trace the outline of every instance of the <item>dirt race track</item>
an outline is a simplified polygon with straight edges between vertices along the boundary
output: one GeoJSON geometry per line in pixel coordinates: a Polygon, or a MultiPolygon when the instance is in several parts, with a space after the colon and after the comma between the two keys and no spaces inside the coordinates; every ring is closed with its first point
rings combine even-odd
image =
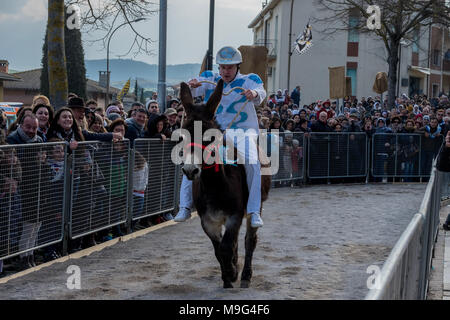
{"type": "MultiPolygon", "coordinates": [[[[88,256],[55,264],[0,285],[0,299],[232,299],[363,299],[368,290],[366,284],[368,276],[366,270],[369,265],[382,266],[391,249],[419,207],[425,190],[426,184],[380,184],[376,185],[325,185],[294,189],[288,188],[273,189],[265,206],[263,217],[265,224],[259,231],[259,241],[253,258],[253,280],[249,289],[239,289],[239,279],[233,289],[223,289],[219,266],[214,255],[211,243],[201,228],[198,217],[179,224],[172,223],[168,226],[93,253],[88,256]],[[69,276],[66,272],[69,265],[78,265],[81,271],[81,289],[68,290],[66,283],[69,276]]],[[[244,224],[240,234],[239,263],[241,271],[244,252],[243,240],[245,229],[244,224]]]]}

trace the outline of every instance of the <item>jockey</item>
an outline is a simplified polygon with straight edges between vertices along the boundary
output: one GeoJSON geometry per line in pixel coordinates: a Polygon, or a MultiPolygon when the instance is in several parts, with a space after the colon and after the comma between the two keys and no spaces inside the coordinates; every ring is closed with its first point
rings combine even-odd
{"type": "MultiPolygon", "coordinates": [[[[227,46],[217,51],[216,62],[219,66],[219,75],[207,70],[201,76],[188,82],[194,97],[205,96],[205,103],[215,90],[215,85],[207,83],[199,83],[206,80],[216,83],[223,78],[224,84],[223,92],[228,92],[235,87],[241,87],[246,90],[238,89],[232,91],[229,95],[223,96],[216,113],[216,120],[222,130],[226,130],[244,103],[248,101],[246,105],[229,129],[241,129],[245,131],[252,129],[255,134],[255,139],[249,138],[249,148],[245,151],[245,143],[235,142],[239,155],[245,155],[245,166],[247,184],[249,192],[249,197],[247,205],[247,213],[251,219],[251,226],[255,228],[263,226],[263,222],[260,215],[261,205],[261,170],[256,143],[256,138],[259,132],[258,118],[254,107],[260,105],[266,96],[262,81],[258,75],[254,74],[243,75],[238,71],[242,60],[241,53],[233,47],[227,46]],[[251,157],[255,161],[248,161],[251,157]]],[[[180,222],[187,220],[190,216],[193,205],[192,188],[192,181],[183,176],[180,193],[180,210],[174,220],[180,222]]]]}

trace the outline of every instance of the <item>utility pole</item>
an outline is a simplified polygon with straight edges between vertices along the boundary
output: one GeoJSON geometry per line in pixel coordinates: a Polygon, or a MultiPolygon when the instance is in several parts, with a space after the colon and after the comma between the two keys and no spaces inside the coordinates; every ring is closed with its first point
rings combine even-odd
{"type": "Polygon", "coordinates": [[[291,0],[290,20],[290,30],[289,34],[288,53],[288,61],[287,80],[287,88],[290,93],[290,80],[291,62],[291,58],[292,54],[291,50],[292,34],[292,28],[293,12],[294,0],[291,0]]]}
{"type": "Polygon", "coordinates": [[[215,0],[210,0],[210,7],[209,28],[209,41],[208,52],[207,57],[206,70],[213,70],[213,50],[214,30],[214,24],[215,4],[215,0]]]}
{"type": "Polygon", "coordinates": [[[167,0],[160,0],[160,5],[159,28],[159,54],[158,77],[158,103],[161,113],[164,113],[166,104],[166,50],[167,28],[167,0]]]}

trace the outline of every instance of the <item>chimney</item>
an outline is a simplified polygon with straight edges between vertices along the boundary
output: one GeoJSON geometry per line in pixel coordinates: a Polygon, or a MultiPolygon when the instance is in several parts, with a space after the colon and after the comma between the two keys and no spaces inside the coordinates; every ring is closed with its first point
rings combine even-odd
{"type": "Polygon", "coordinates": [[[7,73],[9,73],[9,62],[6,60],[0,60],[0,72],[7,73]]]}
{"type": "Polygon", "coordinates": [[[107,86],[107,72],[105,71],[99,71],[99,85],[102,87],[106,88],[107,86]]]}

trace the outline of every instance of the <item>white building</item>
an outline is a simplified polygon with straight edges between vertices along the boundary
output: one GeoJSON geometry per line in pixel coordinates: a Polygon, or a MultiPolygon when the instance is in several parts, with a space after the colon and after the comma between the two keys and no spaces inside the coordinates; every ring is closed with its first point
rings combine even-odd
{"type": "MultiPolygon", "coordinates": [[[[376,73],[381,71],[388,72],[387,56],[385,47],[382,41],[369,34],[355,31],[344,31],[334,34],[331,39],[320,33],[324,26],[311,22],[313,39],[313,46],[303,55],[289,54],[293,49],[292,45],[299,34],[303,32],[308,20],[328,13],[319,12],[314,0],[270,0],[248,26],[253,29],[255,45],[265,45],[269,50],[269,60],[267,89],[269,94],[274,92],[278,89],[289,89],[290,93],[297,84],[301,86],[301,104],[309,104],[314,101],[327,99],[329,95],[329,72],[328,67],[345,66],[347,75],[352,78],[352,94],[358,98],[378,95],[372,89],[376,73]],[[290,64],[290,72],[287,71],[290,64]]],[[[448,28],[443,35],[442,28],[434,27],[423,28],[414,35],[420,45],[408,41],[402,45],[397,91],[398,95],[405,93],[409,95],[416,93],[424,93],[431,97],[436,96],[442,91],[446,93],[450,92],[450,44],[448,28]]]]}

